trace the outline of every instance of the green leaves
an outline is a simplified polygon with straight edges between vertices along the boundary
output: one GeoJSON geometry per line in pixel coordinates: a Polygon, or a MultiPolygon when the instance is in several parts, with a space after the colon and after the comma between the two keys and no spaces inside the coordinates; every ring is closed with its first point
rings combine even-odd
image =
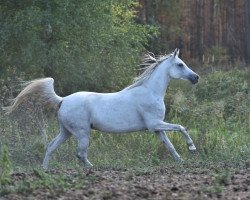
{"type": "Polygon", "coordinates": [[[9,153],[8,148],[5,144],[1,150],[0,159],[0,186],[2,190],[2,186],[3,187],[11,182],[11,177],[12,167],[11,163],[9,159],[9,153]]]}
{"type": "Polygon", "coordinates": [[[66,94],[81,90],[108,91],[116,90],[127,85],[135,74],[134,71],[138,65],[139,59],[147,44],[149,35],[156,34],[157,29],[147,25],[142,25],[136,24],[134,20],[136,12],[136,7],[139,5],[137,1],[131,0],[122,1],[110,0],[97,1],[89,0],[82,1],[56,0],[48,1],[36,0],[31,2],[25,1],[21,3],[14,0],[0,7],[0,11],[3,25],[0,34],[1,43],[0,48],[0,66],[4,74],[7,67],[15,68],[20,72],[25,72],[27,80],[43,76],[52,76],[55,80],[60,93],[66,94]]]}

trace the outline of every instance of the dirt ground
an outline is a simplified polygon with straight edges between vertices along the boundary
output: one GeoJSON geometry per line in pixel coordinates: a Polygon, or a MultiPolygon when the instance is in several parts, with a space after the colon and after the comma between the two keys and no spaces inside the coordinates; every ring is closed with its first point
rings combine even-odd
{"type": "MultiPolygon", "coordinates": [[[[225,165],[215,166],[207,164],[209,165],[183,165],[180,167],[176,166],[158,167],[151,169],[112,169],[96,168],[89,170],[84,170],[86,181],[83,185],[78,188],[74,187],[63,190],[59,188],[42,188],[36,189],[32,192],[16,193],[9,194],[2,197],[0,199],[44,199],[66,199],[132,199],[199,199],[233,199],[237,200],[244,199],[250,199],[250,167],[247,165],[236,167],[225,165]]],[[[62,174],[69,176],[73,182],[78,172],[72,169],[66,170],[53,170],[49,173],[62,174]]],[[[13,173],[12,177],[17,180],[29,178],[33,174],[17,173],[13,173]]]]}

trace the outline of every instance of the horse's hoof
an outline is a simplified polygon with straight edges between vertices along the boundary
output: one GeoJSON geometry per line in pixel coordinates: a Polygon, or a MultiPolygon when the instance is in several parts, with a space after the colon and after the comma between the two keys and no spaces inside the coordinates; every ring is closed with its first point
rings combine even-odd
{"type": "Polygon", "coordinates": [[[84,164],[84,168],[89,169],[93,167],[93,165],[89,162],[88,162],[84,164]]]}
{"type": "Polygon", "coordinates": [[[183,163],[185,161],[181,158],[179,157],[174,159],[177,161],[175,162],[179,163],[183,163]]]}
{"type": "Polygon", "coordinates": [[[46,166],[42,166],[43,169],[46,173],[48,171],[48,167],[46,166]]]}
{"type": "Polygon", "coordinates": [[[189,150],[191,153],[195,153],[196,151],[196,147],[194,145],[190,145],[192,146],[189,146],[189,150]]]}

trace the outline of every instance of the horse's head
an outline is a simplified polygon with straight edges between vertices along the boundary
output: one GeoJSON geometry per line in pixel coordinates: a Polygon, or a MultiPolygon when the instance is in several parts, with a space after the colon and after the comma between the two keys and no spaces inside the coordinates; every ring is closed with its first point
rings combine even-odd
{"type": "Polygon", "coordinates": [[[179,49],[175,49],[175,50],[171,56],[170,59],[171,65],[169,69],[169,74],[171,78],[178,79],[182,79],[189,80],[192,84],[196,84],[198,82],[199,76],[194,72],[178,57],[179,53],[179,49]]]}

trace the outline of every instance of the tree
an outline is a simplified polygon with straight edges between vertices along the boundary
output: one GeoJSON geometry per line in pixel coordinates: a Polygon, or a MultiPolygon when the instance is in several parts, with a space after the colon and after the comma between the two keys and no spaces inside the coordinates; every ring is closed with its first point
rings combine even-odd
{"type": "Polygon", "coordinates": [[[114,90],[127,84],[133,75],[141,53],[144,51],[148,36],[156,33],[156,29],[150,26],[136,24],[134,20],[136,14],[135,9],[138,3],[133,0],[117,1],[119,0],[105,0],[101,1],[93,0],[78,1],[62,0],[43,0],[25,1],[11,0],[1,2],[0,7],[1,24],[0,39],[1,39],[0,52],[1,70],[2,74],[6,74],[9,68],[24,73],[26,78],[29,79],[45,76],[52,76],[55,80],[60,92],[66,94],[81,90],[92,90],[99,91],[104,89],[109,90],[114,90]]]}
{"type": "Polygon", "coordinates": [[[164,54],[168,50],[172,50],[176,48],[181,48],[182,44],[181,45],[180,39],[183,35],[181,23],[181,20],[184,2],[177,0],[140,0],[142,7],[140,10],[139,16],[142,22],[146,24],[149,24],[160,27],[160,32],[159,37],[155,37],[151,39],[151,44],[150,42],[149,50],[155,53],[160,54],[164,54]]]}
{"type": "Polygon", "coordinates": [[[222,49],[227,52],[228,56],[227,62],[233,62],[239,60],[244,61],[243,55],[245,54],[246,35],[248,38],[250,33],[245,33],[245,28],[244,19],[249,17],[249,6],[245,6],[245,4],[249,4],[249,0],[167,0],[140,0],[143,6],[141,9],[139,16],[143,22],[154,24],[158,24],[160,27],[160,36],[153,41],[150,47],[151,51],[164,53],[165,49],[173,49],[178,46],[181,50],[181,56],[185,59],[194,59],[201,62],[207,52],[210,52],[214,49],[218,50],[222,49]]]}
{"type": "Polygon", "coordinates": [[[250,4],[248,0],[245,0],[245,13],[246,29],[245,33],[246,35],[246,48],[245,59],[247,64],[250,64],[250,4]]]}

